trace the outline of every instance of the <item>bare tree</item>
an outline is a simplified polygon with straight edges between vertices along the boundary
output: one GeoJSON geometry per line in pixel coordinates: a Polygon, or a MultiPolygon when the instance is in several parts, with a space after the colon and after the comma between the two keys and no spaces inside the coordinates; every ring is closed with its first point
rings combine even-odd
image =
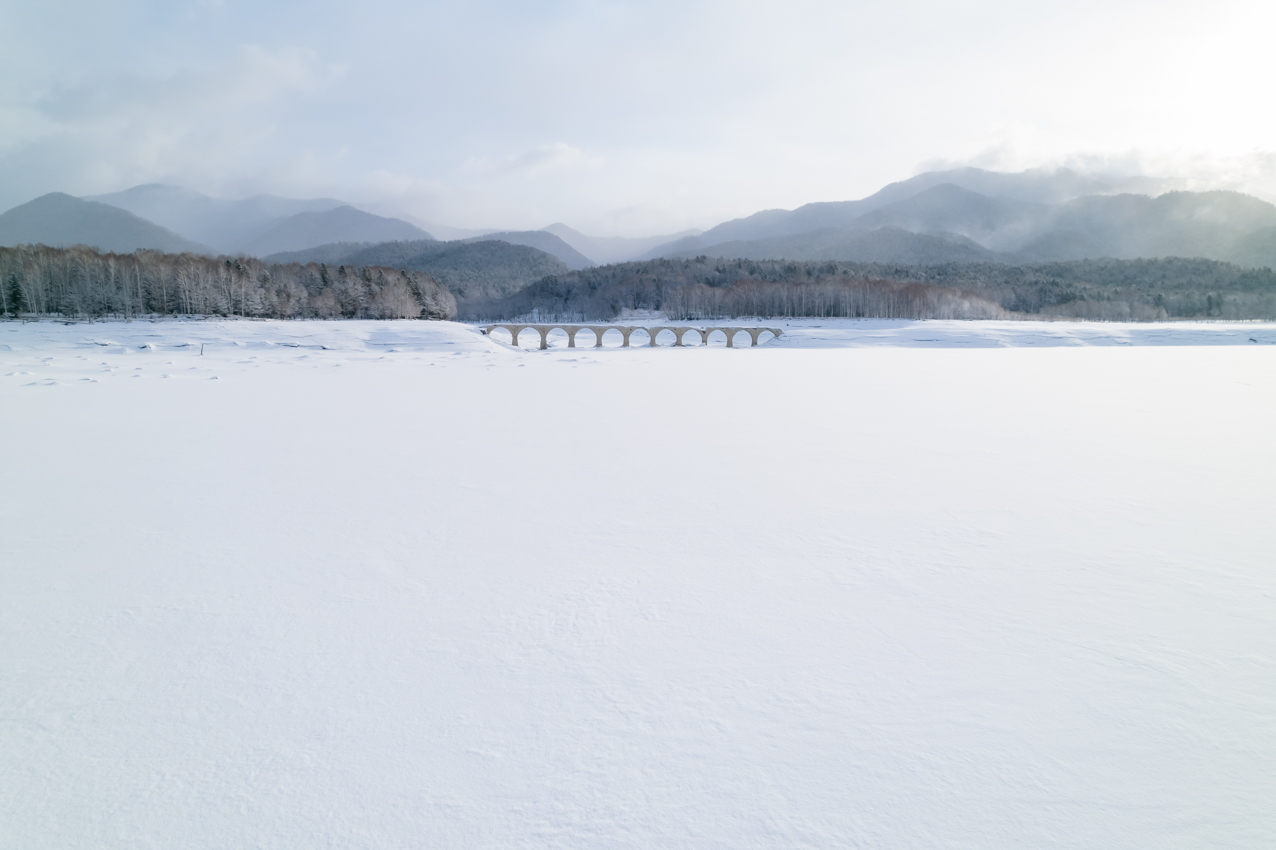
{"type": "Polygon", "coordinates": [[[413,318],[448,319],[456,316],[457,302],[450,292],[430,276],[417,272],[382,267],[344,266],[334,271],[318,264],[268,265],[250,257],[212,258],[191,254],[171,255],[155,251],[140,251],[129,255],[104,254],[82,246],[63,248],[27,245],[0,249],[0,312],[77,317],[117,316],[126,319],[144,315],[212,315],[281,318],[413,318]]]}

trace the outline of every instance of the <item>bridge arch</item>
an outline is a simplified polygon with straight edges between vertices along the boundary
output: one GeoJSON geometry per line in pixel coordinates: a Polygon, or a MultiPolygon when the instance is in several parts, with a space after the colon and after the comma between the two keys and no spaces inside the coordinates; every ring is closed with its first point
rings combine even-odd
{"type": "MultiPolygon", "coordinates": [[[[687,347],[686,338],[689,334],[698,339],[701,335],[699,329],[687,326],[681,326],[672,328],[676,338],[675,347],[687,347]]],[[[697,346],[699,341],[692,344],[697,346]]]]}
{"type": "Polygon", "coordinates": [[[595,328],[597,335],[596,347],[605,347],[606,335],[610,332],[615,331],[620,337],[622,346],[626,342],[627,338],[623,329],[618,326],[600,326],[595,328]]]}
{"type": "Polygon", "coordinates": [[[661,346],[660,337],[665,333],[669,333],[672,338],[674,346],[681,346],[680,337],[676,329],[672,327],[662,326],[659,326],[648,329],[651,336],[650,343],[651,347],[657,347],[661,346]]]}
{"type": "Polygon", "coordinates": [[[759,346],[762,334],[766,333],[770,333],[772,339],[778,339],[782,331],[778,329],[762,327],[756,328],[746,328],[745,330],[750,334],[751,340],[751,346],[759,346]]]}
{"type": "Polygon", "coordinates": [[[723,335],[726,347],[733,347],[733,341],[735,333],[741,329],[737,328],[719,326],[708,328],[704,334],[705,344],[709,344],[712,340],[714,333],[720,333],[723,335]]]}
{"type": "Polygon", "coordinates": [[[583,332],[588,332],[581,340],[581,344],[584,345],[591,335],[594,339],[593,347],[601,347],[601,336],[597,327],[585,325],[579,326],[573,326],[569,331],[569,347],[576,347],[576,338],[583,332]]]}
{"type": "Polygon", "coordinates": [[[648,346],[654,345],[654,334],[649,328],[639,326],[625,328],[626,333],[624,347],[630,347],[634,344],[639,344],[637,340],[631,340],[636,333],[640,332],[648,337],[648,346]]]}

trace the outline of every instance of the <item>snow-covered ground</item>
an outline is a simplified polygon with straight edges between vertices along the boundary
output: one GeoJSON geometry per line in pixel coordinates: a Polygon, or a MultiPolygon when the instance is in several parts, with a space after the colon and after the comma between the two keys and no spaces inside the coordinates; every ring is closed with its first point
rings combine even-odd
{"type": "Polygon", "coordinates": [[[1276,325],[794,321],[780,340],[752,349],[512,350],[458,324],[411,322],[0,324],[0,848],[459,847],[1272,848],[1276,832],[1276,325]]]}

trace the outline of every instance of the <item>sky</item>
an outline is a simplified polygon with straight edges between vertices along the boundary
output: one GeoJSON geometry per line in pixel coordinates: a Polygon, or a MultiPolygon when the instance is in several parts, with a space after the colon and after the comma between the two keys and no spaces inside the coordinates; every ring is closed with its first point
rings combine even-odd
{"type": "Polygon", "coordinates": [[[1183,188],[1236,188],[1276,200],[1276,111],[1270,107],[1270,33],[1276,30],[1276,4],[1248,0],[1201,2],[1108,0],[935,2],[931,0],[595,2],[460,2],[198,0],[194,2],[50,0],[0,0],[0,210],[55,190],[83,196],[165,181],[224,198],[267,192],[295,197],[339,197],[375,211],[456,227],[539,228],[559,220],[592,235],[650,235],[705,227],[763,209],[858,198],[926,169],[969,164],[999,170],[1067,166],[1096,174],[1151,174],[1183,188]]]}

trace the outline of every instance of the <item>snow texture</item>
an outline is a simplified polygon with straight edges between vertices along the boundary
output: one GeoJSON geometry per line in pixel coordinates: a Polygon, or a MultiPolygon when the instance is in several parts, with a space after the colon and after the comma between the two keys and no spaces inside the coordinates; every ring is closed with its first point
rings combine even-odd
{"type": "Polygon", "coordinates": [[[412,322],[139,322],[127,324],[0,323],[0,848],[678,848],[1268,848],[1276,845],[1276,440],[1276,327],[1266,324],[791,322],[780,340],[755,348],[514,351],[460,324],[412,322]]]}

